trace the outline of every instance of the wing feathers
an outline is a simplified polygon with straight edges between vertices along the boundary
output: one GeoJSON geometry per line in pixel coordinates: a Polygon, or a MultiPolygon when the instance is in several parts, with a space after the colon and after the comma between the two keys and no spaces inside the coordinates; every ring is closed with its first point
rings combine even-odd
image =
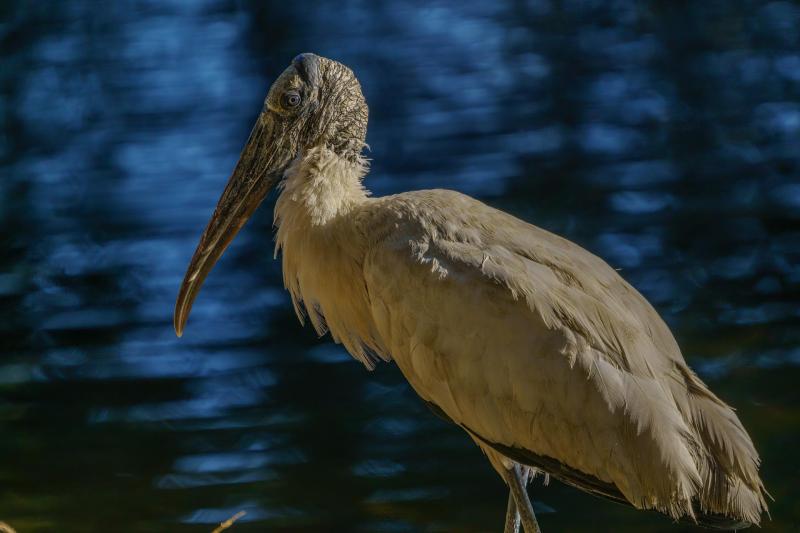
{"type": "MultiPolygon", "coordinates": [[[[450,313],[479,323],[487,311],[469,306],[498,305],[507,297],[517,306],[515,319],[530,312],[532,331],[541,323],[550,336],[545,340],[540,333],[531,334],[541,345],[524,347],[526,354],[483,353],[473,345],[470,357],[494,357],[498,366],[517,357],[531,359],[528,382],[580,391],[582,385],[572,377],[577,372],[593,387],[617,427],[594,426],[572,446],[590,446],[594,439],[616,440],[604,465],[596,465],[603,483],[611,482],[636,507],[657,509],[676,518],[710,513],[757,523],[766,507],[763,486],[758,476],[758,456],[750,439],[731,409],[714,396],[687,366],[670,331],[649,303],[605,262],[576,245],[458,193],[447,191],[420,191],[378,199],[363,221],[364,231],[372,241],[364,271],[379,300],[382,286],[405,274],[411,280],[403,290],[392,292],[390,305],[403,308],[407,315],[422,311],[419,302],[444,302],[457,306],[450,313]],[[423,265],[432,275],[430,280],[416,279],[412,265],[423,265]],[[559,371],[554,366],[553,352],[542,352],[548,346],[553,346],[566,365],[559,371]],[[495,302],[475,300],[474,291],[484,291],[495,302]]],[[[495,383],[499,375],[514,380],[513,367],[481,376],[466,375],[458,358],[470,355],[451,352],[443,332],[459,330],[433,311],[435,304],[431,303],[424,320],[405,317],[393,336],[416,335],[416,327],[438,328],[428,352],[445,370],[440,375],[459,382],[430,385],[448,393],[440,407],[459,424],[476,409],[487,414],[501,412],[498,420],[476,420],[482,427],[496,430],[497,436],[481,431],[482,439],[495,443],[496,449],[517,449],[521,441],[532,443],[522,447],[533,455],[537,444],[553,449],[549,434],[532,434],[545,423],[560,424],[565,414],[575,417],[574,423],[600,424],[599,420],[581,421],[582,413],[565,412],[579,404],[560,405],[544,391],[521,391],[503,399],[492,395],[504,391],[495,383]],[[519,435],[517,417],[531,416],[527,435],[519,435]],[[514,442],[496,438],[514,424],[514,442]]],[[[590,484],[572,483],[597,494],[590,484]]],[[[562,401],[575,402],[567,389],[562,401]]],[[[403,342],[395,341],[396,350],[402,351],[403,342]]],[[[393,357],[402,365],[402,356],[393,352],[393,357]]],[[[417,365],[424,370],[425,360],[417,360],[417,365]]],[[[596,452],[586,449],[585,458],[596,452]]]]}

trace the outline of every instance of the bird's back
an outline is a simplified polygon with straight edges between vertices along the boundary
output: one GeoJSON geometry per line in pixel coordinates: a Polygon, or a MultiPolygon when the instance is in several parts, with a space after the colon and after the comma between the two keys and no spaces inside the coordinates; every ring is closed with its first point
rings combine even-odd
{"type": "Polygon", "coordinates": [[[591,479],[639,508],[654,508],[677,518],[706,513],[708,520],[727,517],[733,521],[758,523],[766,505],[758,471],[759,459],[752,442],[731,408],[715,396],[686,364],[671,333],[651,305],[603,261],[577,245],[459,193],[434,189],[372,200],[365,204],[358,220],[367,240],[364,274],[373,317],[382,341],[418,393],[458,424],[513,459],[542,468],[557,476],[556,463],[574,479],[591,479]]]}

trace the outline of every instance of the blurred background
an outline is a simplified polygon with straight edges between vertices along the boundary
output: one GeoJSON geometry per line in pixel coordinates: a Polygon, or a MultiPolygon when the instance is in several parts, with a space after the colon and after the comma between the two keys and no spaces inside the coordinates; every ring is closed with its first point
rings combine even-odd
{"type": "MultiPolygon", "coordinates": [[[[177,289],[193,249],[256,118],[269,85],[298,52],[311,51],[340,60],[355,69],[371,107],[369,188],[378,195],[418,188],[447,187],[468,193],[571,239],[603,257],[651,301],[674,330],[689,362],[721,397],[734,405],[763,455],[763,477],[775,500],[763,531],[800,530],[800,305],[800,6],[797,2],[596,0],[283,2],[248,0],[3,1],[0,8],[0,518],[22,533],[46,531],[206,532],[241,509],[247,513],[230,531],[500,531],[505,508],[506,488],[462,431],[439,420],[412,393],[393,364],[368,372],[329,340],[298,324],[280,280],[280,263],[272,260],[271,196],[209,277],[181,341],[175,338],[170,320],[177,289]]],[[[605,503],[554,482],[531,489],[545,531],[690,531],[660,516],[605,503]]]]}

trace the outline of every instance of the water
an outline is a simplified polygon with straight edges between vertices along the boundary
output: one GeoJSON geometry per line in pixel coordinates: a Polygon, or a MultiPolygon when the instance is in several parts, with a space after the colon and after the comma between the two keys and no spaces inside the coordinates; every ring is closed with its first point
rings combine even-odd
{"type": "MultiPolygon", "coordinates": [[[[606,259],[651,300],[671,325],[689,361],[719,395],[734,405],[764,457],[763,477],[775,500],[764,532],[800,529],[798,499],[800,427],[800,149],[800,6],[787,2],[385,2],[127,1],[5,2],[0,9],[0,171],[0,517],[22,533],[44,531],[209,531],[239,510],[247,512],[230,531],[498,531],[507,493],[480,453],[461,432],[430,415],[391,364],[368,373],[339,348],[298,325],[281,285],[279,263],[271,260],[271,200],[265,204],[209,277],[181,341],[172,333],[171,311],[183,271],[272,81],[298,52],[311,51],[341,60],[356,70],[371,107],[369,138],[374,169],[367,182],[376,195],[429,186],[465,191],[576,241],[606,259]]],[[[557,484],[533,489],[544,531],[688,531],[658,516],[607,504],[557,484]]]]}

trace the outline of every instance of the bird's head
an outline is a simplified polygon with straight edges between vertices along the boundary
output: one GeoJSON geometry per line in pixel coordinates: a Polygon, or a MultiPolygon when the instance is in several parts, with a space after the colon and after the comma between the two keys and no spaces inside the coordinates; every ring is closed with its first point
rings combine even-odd
{"type": "Polygon", "coordinates": [[[324,146],[345,159],[357,161],[364,146],[368,116],[368,109],[358,81],[350,69],[338,62],[309,53],[304,53],[297,56],[270,88],[262,110],[191,260],[180,289],[174,314],[174,325],[177,335],[181,335],[192,305],[205,278],[234,237],[267,195],[280,180],[292,161],[309,148],[324,146]]]}

